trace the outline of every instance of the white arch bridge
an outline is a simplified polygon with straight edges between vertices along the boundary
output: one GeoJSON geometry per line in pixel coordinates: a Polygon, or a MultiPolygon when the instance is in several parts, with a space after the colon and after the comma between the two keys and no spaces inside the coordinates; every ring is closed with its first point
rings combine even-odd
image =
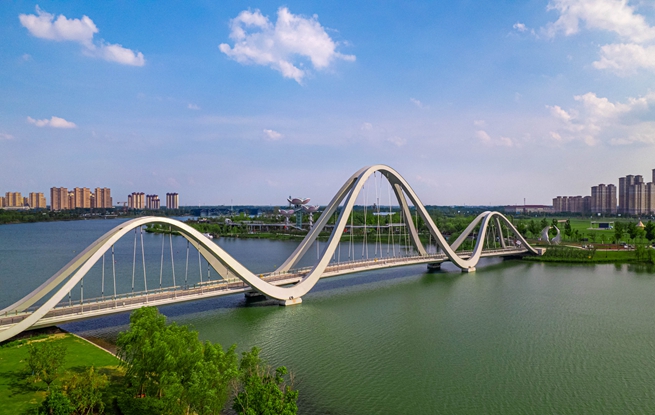
{"type": "Polygon", "coordinates": [[[0,341],[4,341],[27,329],[50,326],[93,317],[132,310],[145,305],[162,305],[243,292],[249,295],[264,295],[284,305],[299,304],[303,295],[312,289],[319,279],[351,273],[406,265],[429,264],[434,266],[448,260],[465,272],[473,272],[480,258],[539,254],[524,238],[506,217],[497,212],[487,211],[476,217],[452,244],[448,243],[408,183],[393,169],[382,164],[360,169],[347,180],[293,253],[273,272],[255,274],[197,230],[180,221],[159,217],[144,217],[125,222],[100,237],[55,274],[23,298],[0,311],[0,341]],[[176,280],[172,236],[169,232],[172,285],[162,286],[166,235],[162,234],[159,287],[148,289],[143,239],[143,226],[155,223],[164,225],[187,240],[184,280],[179,272],[176,280]],[[116,265],[114,247],[122,237],[130,238],[133,230],[134,237],[131,288],[130,292],[117,292],[116,265]],[[87,293],[89,289],[92,267],[101,265],[101,295],[84,299],[84,282],[87,275],[87,293]],[[189,246],[198,252],[199,281],[189,282],[189,246]],[[364,225],[354,226],[353,209],[359,198],[364,208],[364,225]],[[294,268],[305,255],[313,251],[316,246],[317,259],[313,266],[294,268]],[[359,230],[363,238],[361,258],[356,258],[352,234],[359,230]],[[135,290],[138,255],[142,259],[143,289],[135,290]],[[384,179],[388,197],[389,215],[385,216],[380,207],[384,179]],[[392,223],[392,193],[399,207],[400,223],[392,223]],[[219,277],[203,279],[201,256],[206,261],[208,273],[212,268],[219,277]],[[328,241],[319,245],[318,237],[321,230],[332,228],[328,241]],[[429,241],[427,246],[421,241],[418,229],[419,219],[423,230],[429,241]],[[370,209],[367,196],[375,188],[375,202],[370,209]],[[105,258],[111,254],[111,271],[106,271],[105,258]],[[373,225],[367,224],[367,215],[371,208],[373,225]],[[347,259],[340,259],[343,247],[348,249],[347,259]],[[70,293],[80,287],[80,295],[73,299],[70,293]],[[387,237],[386,254],[383,248],[382,238],[387,237]],[[464,250],[463,245],[471,245],[474,240],[472,249],[464,250]],[[373,241],[375,248],[369,252],[369,246],[373,241]],[[388,222],[381,226],[381,218],[388,222]]]}

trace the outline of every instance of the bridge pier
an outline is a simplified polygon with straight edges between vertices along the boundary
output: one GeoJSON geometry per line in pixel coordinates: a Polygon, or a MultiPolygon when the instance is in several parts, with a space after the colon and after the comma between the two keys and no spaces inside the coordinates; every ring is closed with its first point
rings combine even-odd
{"type": "Polygon", "coordinates": [[[285,300],[279,300],[278,303],[281,306],[286,306],[297,305],[302,303],[302,298],[299,297],[297,298],[290,297],[289,299],[285,300]]]}
{"type": "Polygon", "coordinates": [[[441,270],[441,263],[428,263],[427,266],[428,271],[436,271],[441,270]]]}
{"type": "Polygon", "coordinates": [[[471,273],[476,271],[476,268],[473,266],[467,268],[463,268],[462,267],[461,272],[466,273],[471,273]]]}
{"type": "Polygon", "coordinates": [[[260,292],[256,291],[248,291],[250,292],[245,292],[245,297],[248,299],[256,299],[265,298],[266,296],[260,292]]]}

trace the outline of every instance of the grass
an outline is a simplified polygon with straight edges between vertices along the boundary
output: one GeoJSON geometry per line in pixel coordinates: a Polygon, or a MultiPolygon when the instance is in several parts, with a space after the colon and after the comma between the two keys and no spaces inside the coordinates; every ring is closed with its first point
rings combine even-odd
{"type": "MultiPolygon", "coordinates": [[[[62,380],[91,366],[95,366],[99,372],[110,377],[121,376],[118,368],[119,360],[109,353],[71,334],[56,334],[48,336],[42,336],[11,342],[0,347],[0,414],[25,414],[32,413],[41,403],[45,397],[47,388],[46,384],[42,382],[34,383],[26,380],[28,375],[26,361],[28,354],[27,343],[41,341],[53,341],[64,344],[67,350],[64,368],[59,378],[53,382],[53,385],[61,385],[62,380]]],[[[114,395],[109,389],[106,394],[108,397],[114,395]]],[[[112,413],[111,406],[105,412],[112,413]]]]}

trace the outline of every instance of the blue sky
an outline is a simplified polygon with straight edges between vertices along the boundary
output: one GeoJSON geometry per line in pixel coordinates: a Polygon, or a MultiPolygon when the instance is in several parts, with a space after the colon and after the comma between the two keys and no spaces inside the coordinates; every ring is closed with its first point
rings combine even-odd
{"type": "Polygon", "coordinates": [[[110,186],[116,203],[133,191],[153,193],[179,192],[181,204],[282,204],[289,194],[311,198],[316,203],[327,203],[347,177],[364,165],[383,163],[394,167],[409,181],[425,204],[463,204],[549,203],[555,195],[586,195],[593,184],[618,182],[619,175],[643,174],[649,181],[655,164],[655,2],[642,0],[532,0],[520,1],[394,2],[61,2],[4,2],[0,14],[0,191],[47,192],[51,186],[110,186]]]}

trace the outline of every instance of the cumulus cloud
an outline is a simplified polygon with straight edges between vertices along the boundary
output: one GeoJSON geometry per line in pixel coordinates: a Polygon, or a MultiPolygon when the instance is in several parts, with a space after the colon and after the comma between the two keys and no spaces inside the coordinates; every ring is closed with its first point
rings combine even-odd
{"type": "Polygon", "coordinates": [[[528,30],[525,24],[518,22],[513,25],[513,28],[519,32],[524,32],[528,30]]]}
{"type": "Polygon", "coordinates": [[[655,39],[655,28],[649,25],[643,16],[635,12],[634,8],[629,5],[627,0],[551,0],[546,9],[558,11],[560,15],[557,21],[549,24],[546,28],[546,33],[552,37],[561,32],[568,36],[580,32],[580,21],[584,22],[586,28],[609,31],[614,32],[620,36],[633,42],[639,43],[650,40],[655,39]]]}
{"type": "Polygon", "coordinates": [[[482,130],[477,130],[475,134],[476,138],[483,144],[489,146],[496,146],[513,147],[515,142],[510,138],[501,136],[501,137],[497,139],[493,139],[486,131],[482,130]]]}
{"type": "Polygon", "coordinates": [[[593,67],[602,70],[608,70],[622,76],[634,73],[639,69],[655,70],[655,46],[646,45],[655,41],[655,28],[649,24],[644,17],[636,12],[635,8],[628,4],[628,0],[551,0],[547,9],[559,12],[559,18],[545,27],[544,31],[547,36],[553,37],[559,33],[569,36],[579,32],[582,21],[587,29],[614,32],[623,42],[603,45],[600,49],[600,60],[593,62],[593,67]]]}
{"type": "Polygon", "coordinates": [[[274,141],[278,140],[284,136],[280,133],[271,129],[264,129],[263,132],[267,140],[274,141]]]}
{"type": "Polygon", "coordinates": [[[27,121],[32,124],[38,127],[44,127],[59,128],[68,129],[77,127],[75,123],[71,122],[59,117],[53,116],[49,119],[34,119],[31,117],[27,117],[27,121]]]}
{"type": "Polygon", "coordinates": [[[422,109],[424,108],[424,104],[419,100],[414,98],[410,98],[410,102],[417,106],[417,107],[422,109]]]}
{"type": "Polygon", "coordinates": [[[0,140],[10,140],[14,139],[14,136],[6,133],[0,133],[0,140]]]}
{"type": "Polygon", "coordinates": [[[19,14],[19,21],[34,37],[57,41],[72,41],[83,45],[85,54],[121,64],[136,66],[142,66],[146,63],[143,54],[126,48],[121,45],[107,43],[103,40],[94,43],[94,35],[100,31],[91,19],[85,15],[80,19],[69,19],[60,14],[56,19],[54,15],[46,12],[36,5],[36,15],[30,14],[19,14]]]}
{"type": "Polygon", "coordinates": [[[567,111],[557,106],[547,106],[552,114],[560,123],[559,131],[550,131],[551,138],[557,141],[563,141],[580,140],[591,146],[604,142],[611,144],[655,143],[655,122],[651,121],[654,112],[652,107],[655,102],[655,92],[636,98],[630,98],[625,102],[613,102],[605,97],[599,97],[594,93],[591,92],[573,97],[579,105],[567,111]]]}
{"type": "Polygon", "coordinates": [[[219,46],[220,51],[241,64],[253,64],[267,66],[280,72],[284,77],[294,79],[300,84],[308,71],[303,68],[303,62],[296,63],[297,58],[304,58],[309,60],[314,69],[320,70],[328,68],[331,63],[338,59],[354,61],[355,55],[345,55],[336,51],[338,43],[333,41],[319,22],[316,15],[309,18],[293,14],[285,7],[281,7],[277,13],[277,20],[274,24],[258,10],[253,11],[247,10],[242,11],[237,17],[231,20],[231,30],[230,37],[234,42],[234,47],[222,42],[219,46]]]}
{"type": "Polygon", "coordinates": [[[655,70],[655,46],[650,46],[646,47],[636,44],[609,44],[601,47],[601,56],[600,60],[593,63],[593,66],[598,69],[605,69],[610,70],[620,75],[626,75],[634,73],[638,69],[644,69],[655,70]]]}
{"type": "Polygon", "coordinates": [[[387,141],[393,144],[398,147],[401,147],[405,145],[407,141],[407,140],[398,136],[392,136],[387,138],[387,141]]]}

